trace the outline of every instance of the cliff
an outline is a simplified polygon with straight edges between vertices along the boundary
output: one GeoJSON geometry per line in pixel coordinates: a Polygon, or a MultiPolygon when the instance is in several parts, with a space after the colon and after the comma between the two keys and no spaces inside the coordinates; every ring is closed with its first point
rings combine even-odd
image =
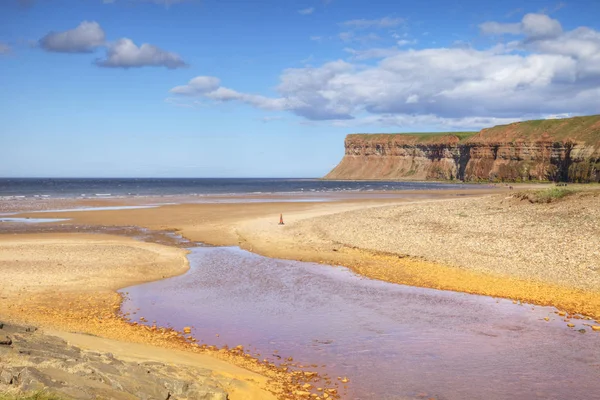
{"type": "Polygon", "coordinates": [[[345,154],[342,160],[324,179],[368,180],[369,179],[431,180],[498,181],[549,181],[600,182],[600,115],[565,119],[526,121],[484,129],[479,132],[457,132],[421,134],[352,134],[347,136],[345,142],[345,154]]]}

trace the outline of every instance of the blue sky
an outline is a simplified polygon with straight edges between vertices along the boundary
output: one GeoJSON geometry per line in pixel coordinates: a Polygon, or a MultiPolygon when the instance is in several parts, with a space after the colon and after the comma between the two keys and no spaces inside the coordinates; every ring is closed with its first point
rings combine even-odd
{"type": "Polygon", "coordinates": [[[526,119],[600,113],[600,1],[505,1],[501,2],[461,1],[399,1],[305,0],[301,1],[155,0],[3,0],[0,4],[0,139],[0,176],[265,177],[316,177],[324,175],[343,155],[343,136],[356,132],[406,132],[476,130],[486,126],[526,119]]]}

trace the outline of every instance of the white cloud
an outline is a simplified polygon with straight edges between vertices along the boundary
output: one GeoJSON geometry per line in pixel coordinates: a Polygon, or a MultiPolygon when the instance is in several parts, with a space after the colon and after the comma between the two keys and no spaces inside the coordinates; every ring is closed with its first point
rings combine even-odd
{"type": "Polygon", "coordinates": [[[319,42],[323,40],[323,37],[321,36],[310,36],[310,40],[319,42]]]}
{"type": "Polygon", "coordinates": [[[6,43],[2,42],[0,42],[0,55],[3,55],[11,53],[12,51],[11,47],[6,43]]]}
{"type": "Polygon", "coordinates": [[[390,47],[388,48],[376,48],[364,49],[344,48],[344,51],[351,54],[354,60],[358,60],[379,59],[389,57],[399,53],[400,51],[398,47],[390,47]]]}
{"type": "Polygon", "coordinates": [[[530,39],[538,39],[558,37],[563,32],[560,22],[542,14],[528,14],[523,17],[521,24],[523,33],[530,39]]]}
{"type": "Polygon", "coordinates": [[[406,102],[408,104],[414,104],[419,102],[419,96],[415,94],[412,94],[407,97],[406,102]]]}
{"type": "Polygon", "coordinates": [[[84,21],[74,29],[61,32],[51,32],[39,40],[39,45],[45,50],[53,52],[76,53],[88,53],[105,44],[105,33],[98,23],[93,21],[84,21]]]}
{"type": "Polygon", "coordinates": [[[412,126],[434,126],[440,129],[452,130],[459,129],[471,129],[475,130],[479,128],[512,123],[518,121],[524,120],[527,118],[505,118],[483,117],[444,118],[431,114],[423,115],[419,115],[397,114],[399,115],[377,115],[349,120],[336,120],[331,123],[335,126],[349,128],[355,128],[365,126],[404,127],[410,128],[412,126]]]}
{"type": "Polygon", "coordinates": [[[405,21],[401,18],[397,18],[386,17],[379,19],[358,19],[346,21],[341,23],[342,26],[344,26],[356,29],[381,28],[390,28],[395,27],[403,23],[405,21]]]}
{"type": "Polygon", "coordinates": [[[557,119],[570,118],[574,116],[570,113],[563,113],[561,114],[554,114],[548,115],[543,119],[557,119]]]}
{"type": "Polygon", "coordinates": [[[415,44],[418,42],[415,40],[410,40],[402,39],[404,40],[399,40],[397,41],[397,45],[401,47],[410,45],[415,44]]]}
{"type": "Polygon", "coordinates": [[[339,39],[343,41],[344,42],[366,42],[378,40],[381,38],[376,34],[374,33],[369,33],[365,35],[357,35],[353,32],[348,31],[346,32],[342,32],[338,35],[339,39]]]}
{"type": "Polygon", "coordinates": [[[479,25],[481,32],[487,35],[500,35],[504,34],[519,35],[524,35],[530,39],[539,39],[557,37],[563,32],[560,22],[544,14],[535,14],[531,13],[525,15],[520,23],[501,23],[490,21],[479,25]]]}
{"type": "Polygon", "coordinates": [[[491,21],[481,23],[479,27],[482,33],[488,35],[501,35],[506,34],[517,35],[522,32],[522,28],[521,23],[502,23],[491,21]]]}
{"type": "Polygon", "coordinates": [[[210,100],[241,102],[262,109],[288,111],[311,121],[328,120],[340,124],[387,124],[397,126],[412,124],[433,124],[444,126],[477,127],[548,115],[569,113],[575,115],[600,113],[600,32],[584,27],[565,32],[557,20],[525,16],[520,27],[521,40],[482,49],[467,47],[410,49],[390,48],[373,48],[364,50],[346,49],[351,55],[352,62],[340,60],[313,67],[286,69],[281,74],[276,97],[242,93],[223,87],[195,94],[210,100]],[[378,59],[376,64],[362,64],[359,60],[378,59]]]}
{"type": "Polygon", "coordinates": [[[178,95],[197,96],[202,96],[212,100],[220,102],[239,101],[262,109],[271,110],[284,110],[287,108],[285,99],[275,98],[275,99],[257,95],[241,93],[226,87],[220,86],[220,81],[217,77],[203,76],[199,76],[192,79],[185,85],[177,86],[171,89],[170,93],[178,95]]]}
{"type": "Polygon", "coordinates": [[[125,68],[131,68],[148,66],[163,67],[171,69],[186,67],[187,65],[178,54],[163,50],[153,45],[147,44],[143,44],[139,47],[131,40],[127,38],[122,38],[108,46],[106,58],[102,60],[97,60],[96,64],[102,67],[125,68]]]}
{"type": "Polygon", "coordinates": [[[96,65],[103,67],[128,68],[150,66],[160,66],[172,69],[188,66],[178,54],[166,51],[150,44],[143,44],[138,47],[131,39],[122,38],[112,43],[107,43],[104,31],[97,22],[83,21],[80,25],[71,30],[60,32],[50,32],[38,41],[39,46],[47,51],[69,53],[90,53],[100,47],[106,47],[106,58],[96,60],[96,65]]]}
{"type": "Polygon", "coordinates": [[[190,80],[187,85],[177,86],[170,90],[171,93],[183,95],[199,95],[208,93],[213,91],[220,87],[220,79],[215,77],[205,76],[200,76],[190,80]]]}
{"type": "Polygon", "coordinates": [[[299,10],[298,9],[298,13],[302,15],[308,15],[312,14],[315,10],[315,8],[313,7],[308,8],[299,10]]]}

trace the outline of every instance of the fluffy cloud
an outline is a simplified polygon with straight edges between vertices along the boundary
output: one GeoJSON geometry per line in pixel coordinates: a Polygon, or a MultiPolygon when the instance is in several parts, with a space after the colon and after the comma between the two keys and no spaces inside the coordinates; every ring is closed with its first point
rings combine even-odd
{"type": "Polygon", "coordinates": [[[45,50],[53,52],[76,53],[88,53],[93,51],[98,47],[103,46],[105,42],[105,33],[98,23],[93,21],[83,21],[80,25],[73,29],[61,32],[51,32],[39,40],[39,45],[45,50]]]}
{"type": "Polygon", "coordinates": [[[8,54],[11,53],[12,50],[10,46],[7,44],[3,42],[0,42],[0,55],[8,54]]]}
{"type": "MultiPolygon", "coordinates": [[[[559,22],[544,15],[528,14],[520,22],[517,34],[523,36],[520,40],[484,49],[465,47],[412,49],[387,48],[356,51],[348,48],[353,57],[353,62],[338,60],[313,68],[292,68],[282,72],[277,90],[279,95],[273,98],[239,92],[213,84],[208,91],[194,91],[190,81],[187,93],[218,101],[238,101],[260,109],[285,110],[312,121],[327,120],[346,126],[357,124],[404,125],[414,123],[428,123],[446,126],[477,127],[544,115],[570,113],[575,115],[600,113],[600,32],[585,27],[564,32],[559,22]],[[362,64],[358,60],[369,58],[379,60],[374,64],[362,64]]],[[[505,32],[512,28],[502,27],[495,30],[505,32]]],[[[172,93],[182,93],[179,87],[173,89],[172,93]]]]}
{"type": "Polygon", "coordinates": [[[201,95],[212,92],[220,87],[220,79],[215,77],[205,76],[199,76],[191,80],[185,85],[174,87],[170,92],[175,94],[186,95],[201,95]]]}
{"type": "Polygon", "coordinates": [[[500,23],[492,21],[486,22],[479,26],[482,33],[489,35],[500,35],[504,34],[519,35],[523,34],[531,40],[559,37],[563,31],[560,22],[544,14],[526,14],[520,23],[500,23]]]}
{"type": "Polygon", "coordinates": [[[288,108],[285,99],[278,98],[274,99],[263,96],[250,94],[244,94],[220,85],[220,81],[217,77],[203,76],[198,76],[189,81],[186,85],[177,86],[171,89],[170,93],[178,95],[195,96],[202,96],[215,101],[222,102],[239,101],[261,109],[270,110],[284,110],[288,108]]]}
{"type": "Polygon", "coordinates": [[[124,68],[130,68],[150,66],[161,67],[172,69],[188,66],[178,54],[166,51],[150,44],[143,44],[138,47],[131,39],[123,38],[111,43],[106,43],[105,32],[97,22],[84,21],[74,29],[62,32],[51,32],[38,41],[40,47],[48,51],[67,53],[90,53],[100,47],[106,47],[106,58],[96,60],[96,65],[101,67],[124,68]]]}
{"type": "Polygon", "coordinates": [[[298,13],[302,15],[308,15],[312,14],[315,10],[314,7],[311,7],[309,8],[298,10],[298,13]]]}
{"type": "Polygon", "coordinates": [[[168,52],[150,44],[143,44],[138,47],[131,39],[123,38],[108,46],[106,58],[102,60],[97,60],[96,64],[102,67],[125,68],[131,68],[148,66],[163,67],[171,69],[184,67],[187,65],[177,53],[168,52]]]}

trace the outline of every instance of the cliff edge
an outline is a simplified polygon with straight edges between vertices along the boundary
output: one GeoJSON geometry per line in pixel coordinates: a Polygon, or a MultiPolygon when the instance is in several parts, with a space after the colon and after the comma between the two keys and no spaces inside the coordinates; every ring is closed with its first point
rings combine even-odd
{"type": "Polygon", "coordinates": [[[345,154],[342,160],[324,179],[355,180],[447,180],[482,181],[545,181],[600,182],[600,115],[562,119],[525,121],[483,129],[479,132],[458,132],[411,134],[351,134],[345,138],[345,154]]]}

